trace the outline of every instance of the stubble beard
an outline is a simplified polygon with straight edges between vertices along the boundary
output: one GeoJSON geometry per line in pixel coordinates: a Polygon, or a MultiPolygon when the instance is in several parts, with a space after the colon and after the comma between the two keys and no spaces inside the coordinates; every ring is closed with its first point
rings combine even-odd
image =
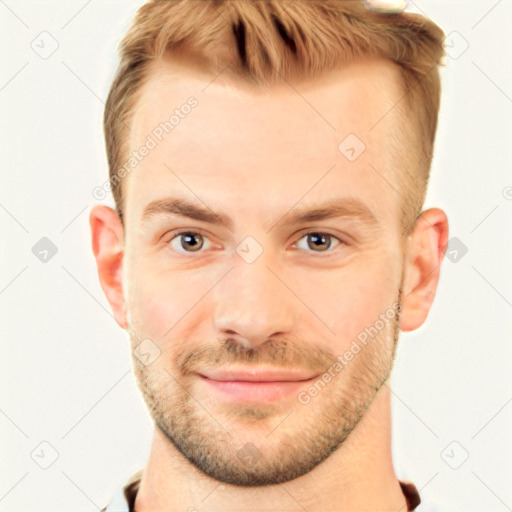
{"type": "MultiPolygon", "coordinates": [[[[286,343],[272,345],[272,352],[265,346],[265,353],[243,349],[231,339],[217,349],[208,348],[218,356],[210,359],[207,350],[202,352],[195,347],[175,353],[172,364],[146,366],[132,355],[137,383],[150,414],[156,426],[185,459],[207,476],[224,483],[241,486],[265,486],[287,482],[310,472],[341,446],[356,427],[391,372],[395,357],[399,333],[399,309],[389,324],[363,347],[343,370],[306,406],[295,400],[290,407],[282,408],[278,405],[235,403],[198,402],[194,396],[194,380],[198,378],[191,370],[204,364],[224,362],[254,362],[285,361],[284,366],[291,366],[291,353],[296,363],[303,361],[300,367],[328,369],[336,359],[335,354],[309,348],[296,352],[294,348],[286,349],[286,343]]],[[[137,346],[139,336],[131,336],[132,347],[137,346]]],[[[397,302],[402,298],[400,290],[397,302]]]]}

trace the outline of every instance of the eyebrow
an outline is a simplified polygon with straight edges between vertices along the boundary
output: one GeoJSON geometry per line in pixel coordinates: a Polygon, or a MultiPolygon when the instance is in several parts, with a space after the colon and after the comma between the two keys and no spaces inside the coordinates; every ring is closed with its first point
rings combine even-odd
{"type": "MultiPolygon", "coordinates": [[[[293,207],[270,226],[269,231],[277,224],[289,226],[310,222],[322,221],[331,218],[346,218],[355,220],[372,227],[379,227],[379,222],[368,206],[358,199],[347,197],[349,198],[332,199],[320,204],[309,206],[293,207]]],[[[146,206],[142,215],[142,224],[147,223],[158,217],[172,215],[176,215],[215,225],[220,225],[232,231],[234,224],[233,219],[227,215],[219,212],[215,212],[201,203],[197,203],[182,197],[168,197],[153,201],[146,206]]]]}

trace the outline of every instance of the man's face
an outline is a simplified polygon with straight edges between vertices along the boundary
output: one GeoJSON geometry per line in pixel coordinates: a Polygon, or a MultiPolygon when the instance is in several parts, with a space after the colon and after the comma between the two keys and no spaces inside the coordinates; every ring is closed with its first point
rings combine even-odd
{"type": "Polygon", "coordinates": [[[161,355],[148,365],[133,357],[137,381],[154,421],[161,431],[190,462],[214,479],[240,485],[263,485],[288,481],[312,470],[344,442],[391,371],[398,331],[398,312],[393,306],[400,298],[403,270],[400,237],[400,197],[397,193],[399,166],[387,142],[398,121],[391,108],[401,96],[396,67],[385,60],[363,61],[310,83],[285,85],[258,92],[227,85],[218,77],[215,81],[185,73],[171,74],[169,64],[159,64],[145,88],[135,111],[129,143],[131,151],[141,147],[149,135],[192,95],[198,102],[125,179],[125,252],[123,262],[123,282],[132,350],[143,341],[161,355]],[[203,210],[230,219],[230,226],[162,211],[171,199],[181,198],[203,210]],[[297,213],[337,202],[340,216],[296,220],[297,213]],[[366,144],[364,152],[352,135],[340,150],[338,145],[352,133],[366,144]],[[363,343],[365,328],[372,333],[363,343]],[[342,368],[333,364],[342,358],[342,368]]]}

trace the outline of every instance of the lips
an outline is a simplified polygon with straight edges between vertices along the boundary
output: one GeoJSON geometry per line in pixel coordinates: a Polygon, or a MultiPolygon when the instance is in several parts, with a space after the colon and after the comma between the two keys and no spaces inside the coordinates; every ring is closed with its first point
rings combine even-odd
{"type": "Polygon", "coordinates": [[[310,384],[311,380],[317,375],[301,369],[284,369],[268,367],[238,367],[210,369],[198,372],[201,379],[209,388],[225,399],[238,401],[266,403],[274,402],[288,398],[299,392],[301,387],[310,384]]]}
{"type": "Polygon", "coordinates": [[[299,369],[284,369],[268,367],[238,367],[219,368],[197,372],[202,376],[212,380],[221,381],[235,381],[258,382],[293,382],[309,380],[313,378],[316,374],[299,369]]]}

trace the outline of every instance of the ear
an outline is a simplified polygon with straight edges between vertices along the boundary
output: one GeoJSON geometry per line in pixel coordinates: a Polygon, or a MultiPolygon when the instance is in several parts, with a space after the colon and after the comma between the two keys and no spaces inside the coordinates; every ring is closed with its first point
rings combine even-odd
{"type": "Polygon", "coordinates": [[[124,247],[124,230],[120,219],[116,211],[109,207],[102,205],[96,205],[91,211],[89,219],[92,238],[92,247],[97,266],[100,284],[111,307],[116,321],[123,329],[127,329],[126,310],[122,284],[122,278],[124,247]]]}
{"type": "Polygon", "coordinates": [[[445,253],[448,240],[448,221],[445,212],[438,208],[431,208],[421,213],[415,225],[413,232],[408,238],[406,246],[405,263],[405,277],[403,289],[402,306],[399,325],[400,329],[405,332],[415,330],[423,324],[427,317],[434,299],[440,275],[440,267],[445,253]]]}

